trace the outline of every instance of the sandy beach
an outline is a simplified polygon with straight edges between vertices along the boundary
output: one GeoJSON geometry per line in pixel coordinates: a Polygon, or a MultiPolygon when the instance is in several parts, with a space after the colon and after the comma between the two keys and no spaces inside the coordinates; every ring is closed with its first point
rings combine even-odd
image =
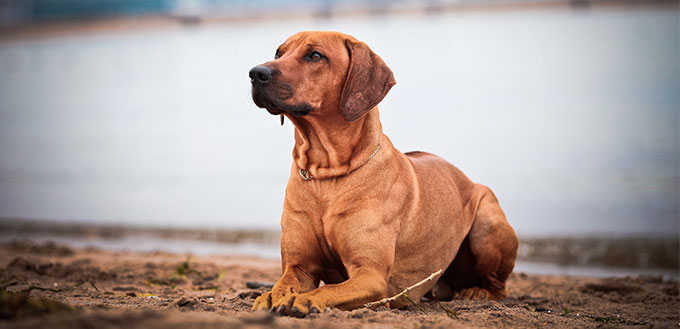
{"type": "Polygon", "coordinates": [[[334,309],[302,319],[275,317],[267,313],[251,313],[250,308],[255,298],[268,288],[247,288],[248,282],[273,283],[281,273],[279,261],[242,256],[194,256],[156,252],[114,252],[91,248],[77,249],[49,242],[39,243],[25,241],[0,244],[0,281],[2,288],[0,303],[0,328],[213,328],[238,327],[261,328],[276,326],[286,328],[449,328],[453,327],[506,328],[531,327],[585,328],[606,327],[677,327],[680,322],[680,300],[678,282],[653,276],[617,278],[597,278],[513,273],[508,282],[509,297],[501,301],[481,301],[455,300],[447,302],[426,301],[403,310],[394,310],[385,308],[344,311],[334,309]]]}

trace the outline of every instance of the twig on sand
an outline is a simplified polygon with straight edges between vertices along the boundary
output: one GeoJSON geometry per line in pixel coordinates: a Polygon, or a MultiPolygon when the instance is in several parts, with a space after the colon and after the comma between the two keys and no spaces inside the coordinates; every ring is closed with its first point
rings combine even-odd
{"type": "Polygon", "coordinates": [[[416,288],[431,280],[436,276],[440,275],[442,272],[441,268],[437,271],[432,273],[428,277],[417,283],[405,289],[397,295],[387,298],[365,304],[364,307],[370,308],[371,307],[384,304],[391,301],[395,300],[405,294],[411,290],[416,288]]]}

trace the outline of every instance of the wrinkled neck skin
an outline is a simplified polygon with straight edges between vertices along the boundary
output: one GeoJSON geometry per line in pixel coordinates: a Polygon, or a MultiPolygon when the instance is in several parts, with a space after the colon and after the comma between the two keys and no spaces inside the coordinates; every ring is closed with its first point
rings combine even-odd
{"type": "Polygon", "coordinates": [[[344,176],[366,163],[380,143],[382,132],[377,106],[362,117],[353,122],[346,121],[341,115],[323,116],[309,115],[302,117],[286,114],[287,118],[295,125],[295,145],[293,151],[293,161],[298,168],[306,170],[316,179],[321,179],[344,176]]]}

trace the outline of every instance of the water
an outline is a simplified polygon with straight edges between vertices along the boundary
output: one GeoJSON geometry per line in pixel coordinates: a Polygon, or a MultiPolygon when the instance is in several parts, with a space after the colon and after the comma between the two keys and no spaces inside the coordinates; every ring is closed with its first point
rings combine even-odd
{"type": "Polygon", "coordinates": [[[12,217],[155,226],[277,229],[291,158],[294,130],[251,104],[247,72],[252,66],[271,59],[277,46],[292,32],[309,29],[342,30],[367,42],[394,71],[397,84],[380,106],[384,130],[401,151],[420,150],[435,152],[458,166],[474,180],[492,187],[519,235],[620,234],[624,233],[679,234],[680,199],[678,22],[677,8],[595,9],[587,11],[556,10],[464,11],[431,16],[415,15],[359,16],[309,20],[272,20],[113,32],[103,32],[18,41],[0,41],[0,217],[12,217]]]}
{"type": "MultiPolygon", "coordinates": [[[[214,242],[179,239],[166,239],[142,235],[136,235],[114,238],[106,238],[90,239],[82,237],[70,237],[47,235],[25,235],[12,236],[0,235],[0,243],[13,243],[25,241],[30,241],[40,244],[52,242],[78,248],[97,248],[117,252],[168,252],[177,254],[211,256],[227,255],[250,256],[273,260],[280,260],[280,251],[279,246],[255,243],[245,243],[229,244],[214,242]]],[[[537,274],[600,277],[653,276],[659,276],[668,280],[680,280],[677,270],[658,268],[640,268],[558,264],[547,262],[536,262],[520,259],[515,264],[514,273],[520,272],[537,274]]]]}

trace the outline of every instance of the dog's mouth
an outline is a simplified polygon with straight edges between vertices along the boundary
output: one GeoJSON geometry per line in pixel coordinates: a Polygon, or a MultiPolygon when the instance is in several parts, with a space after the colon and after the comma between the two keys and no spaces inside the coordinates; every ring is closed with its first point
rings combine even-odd
{"type": "Polygon", "coordinates": [[[267,110],[270,114],[274,115],[278,115],[283,113],[284,112],[280,107],[275,105],[270,101],[267,99],[263,97],[256,97],[256,95],[253,95],[253,100],[256,105],[260,108],[263,108],[267,110]]]}
{"type": "Polygon", "coordinates": [[[276,97],[271,97],[266,89],[258,88],[253,85],[252,93],[252,97],[256,106],[266,109],[271,115],[279,115],[285,112],[287,112],[297,116],[304,116],[308,114],[312,111],[312,106],[305,103],[293,105],[285,103],[284,101],[277,100],[276,97]]]}

